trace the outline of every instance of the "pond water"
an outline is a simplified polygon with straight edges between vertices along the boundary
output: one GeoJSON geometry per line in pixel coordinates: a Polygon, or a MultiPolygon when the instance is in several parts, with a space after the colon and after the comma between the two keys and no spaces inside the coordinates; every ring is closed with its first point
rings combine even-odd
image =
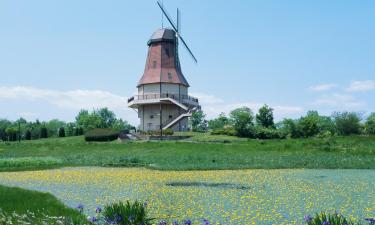
{"type": "Polygon", "coordinates": [[[271,170],[227,170],[205,171],[159,171],[140,168],[115,168],[83,167],[81,168],[67,168],[43,171],[9,172],[0,173],[0,184],[19,187],[51,193],[69,206],[74,207],[81,203],[85,205],[87,215],[94,214],[94,208],[112,202],[123,200],[137,200],[147,202],[150,215],[160,220],[164,219],[170,221],[177,219],[182,220],[188,218],[195,221],[201,221],[204,217],[214,223],[229,224],[302,224],[304,215],[311,214],[322,211],[337,211],[347,216],[360,220],[366,217],[375,217],[375,170],[317,170],[293,169],[271,170]]]}

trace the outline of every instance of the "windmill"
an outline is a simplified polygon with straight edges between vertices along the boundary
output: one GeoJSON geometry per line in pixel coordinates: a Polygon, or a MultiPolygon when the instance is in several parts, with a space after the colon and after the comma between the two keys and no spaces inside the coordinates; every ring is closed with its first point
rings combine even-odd
{"type": "Polygon", "coordinates": [[[176,34],[176,42],[175,40],[176,45],[177,57],[178,55],[178,40],[180,39],[186,49],[194,61],[196,63],[197,63],[197,59],[196,58],[184,40],[181,35],[180,32],[181,27],[180,22],[180,13],[178,7],[177,10],[177,24],[175,24],[164,7],[164,4],[160,2],[160,0],[157,3],[161,10],[163,14],[167,19],[172,27],[176,34]]]}
{"type": "Polygon", "coordinates": [[[159,0],[157,3],[162,12],[162,15],[166,17],[172,28],[162,28],[155,31],[147,43],[148,47],[148,51],[145,68],[144,72],[137,86],[138,90],[138,94],[128,99],[128,106],[136,110],[140,119],[140,130],[147,132],[158,131],[162,134],[163,130],[170,129],[177,131],[188,131],[188,119],[196,109],[200,109],[199,100],[188,95],[188,89],[190,86],[182,72],[178,52],[179,41],[185,47],[196,64],[197,60],[181,35],[180,12],[177,8],[177,24],[175,24],[162,4],[159,0]]]}

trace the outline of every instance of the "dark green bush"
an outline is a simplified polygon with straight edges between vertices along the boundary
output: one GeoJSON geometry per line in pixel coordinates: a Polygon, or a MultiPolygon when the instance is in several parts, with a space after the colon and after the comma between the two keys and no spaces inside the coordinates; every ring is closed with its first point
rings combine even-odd
{"type": "Polygon", "coordinates": [[[285,138],[285,135],[279,130],[273,128],[257,127],[255,129],[255,137],[261,139],[280,139],[285,138]]]}
{"type": "Polygon", "coordinates": [[[221,135],[236,136],[236,132],[234,128],[230,127],[223,127],[225,128],[215,129],[212,131],[211,132],[212,135],[221,135]]]}
{"type": "Polygon", "coordinates": [[[174,133],[174,131],[170,128],[166,128],[168,129],[163,130],[163,134],[166,135],[173,135],[174,133]]]}
{"type": "Polygon", "coordinates": [[[31,140],[32,136],[32,134],[30,130],[27,130],[25,134],[25,139],[27,140],[31,140]]]}
{"type": "Polygon", "coordinates": [[[103,215],[106,221],[111,224],[128,225],[142,224],[147,225],[151,224],[151,219],[148,217],[146,209],[146,205],[141,203],[137,201],[132,204],[128,201],[125,204],[121,202],[115,203],[105,206],[104,210],[103,211],[103,215]]]}
{"type": "MultiPolygon", "coordinates": [[[[144,133],[151,136],[160,136],[161,134],[160,130],[151,130],[144,133]]],[[[174,131],[170,128],[166,128],[168,129],[164,129],[162,132],[163,135],[173,135],[174,133],[174,131]]]]}
{"type": "Polygon", "coordinates": [[[65,137],[66,135],[65,136],[65,131],[64,127],[60,127],[62,128],[59,128],[58,135],[60,137],[65,137]]]}
{"type": "Polygon", "coordinates": [[[48,138],[48,131],[46,127],[42,127],[40,131],[40,138],[48,138]]]}
{"type": "Polygon", "coordinates": [[[89,142],[101,142],[112,141],[117,139],[119,135],[119,132],[108,128],[97,128],[87,132],[85,135],[85,140],[89,142]]]}

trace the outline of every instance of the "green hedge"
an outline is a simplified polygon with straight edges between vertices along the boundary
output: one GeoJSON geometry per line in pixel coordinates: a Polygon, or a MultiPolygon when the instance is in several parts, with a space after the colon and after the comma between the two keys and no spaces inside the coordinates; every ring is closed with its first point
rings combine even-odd
{"type": "Polygon", "coordinates": [[[89,142],[104,142],[116,140],[119,136],[119,132],[108,128],[105,129],[97,128],[86,132],[85,136],[85,140],[89,142]]]}

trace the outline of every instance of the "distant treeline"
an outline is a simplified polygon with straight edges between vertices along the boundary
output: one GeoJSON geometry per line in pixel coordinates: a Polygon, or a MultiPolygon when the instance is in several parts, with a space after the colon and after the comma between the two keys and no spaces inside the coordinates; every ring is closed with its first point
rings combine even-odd
{"type": "Polygon", "coordinates": [[[32,140],[42,138],[56,137],[77,136],[81,135],[90,130],[96,128],[110,128],[117,131],[134,129],[135,128],[123,120],[116,118],[115,114],[107,108],[101,108],[90,112],[87,110],[81,110],[76,117],[74,122],[66,122],[56,119],[44,122],[37,120],[33,122],[32,121],[28,121],[22,118],[16,121],[11,121],[4,119],[0,119],[0,141],[17,141],[19,137],[23,140],[32,140]]]}
{"type": "Polygon", "coordinates": [[[286,119],[277,123],[274,122],[273,109],[266,105],[262,106],[256,115],[248,107],[242,107],[234,110],[227,116],[223,113],[216,118],[212,120],[207,121],[203,112],[201,111],[194,113],[192,119],[193,131],[211,131],[212,134],[218,134],[261,139],[286,138],[328,137],[335,135],[358,135],[362,134],[369,135],[375,135],[375,113],[370,114],[367,118],[363,118],[362,114],[354,112],[336,112],[329,116],[320,115],[317,111],[309,111],[306,115],[296,119],[286,119]]]}

